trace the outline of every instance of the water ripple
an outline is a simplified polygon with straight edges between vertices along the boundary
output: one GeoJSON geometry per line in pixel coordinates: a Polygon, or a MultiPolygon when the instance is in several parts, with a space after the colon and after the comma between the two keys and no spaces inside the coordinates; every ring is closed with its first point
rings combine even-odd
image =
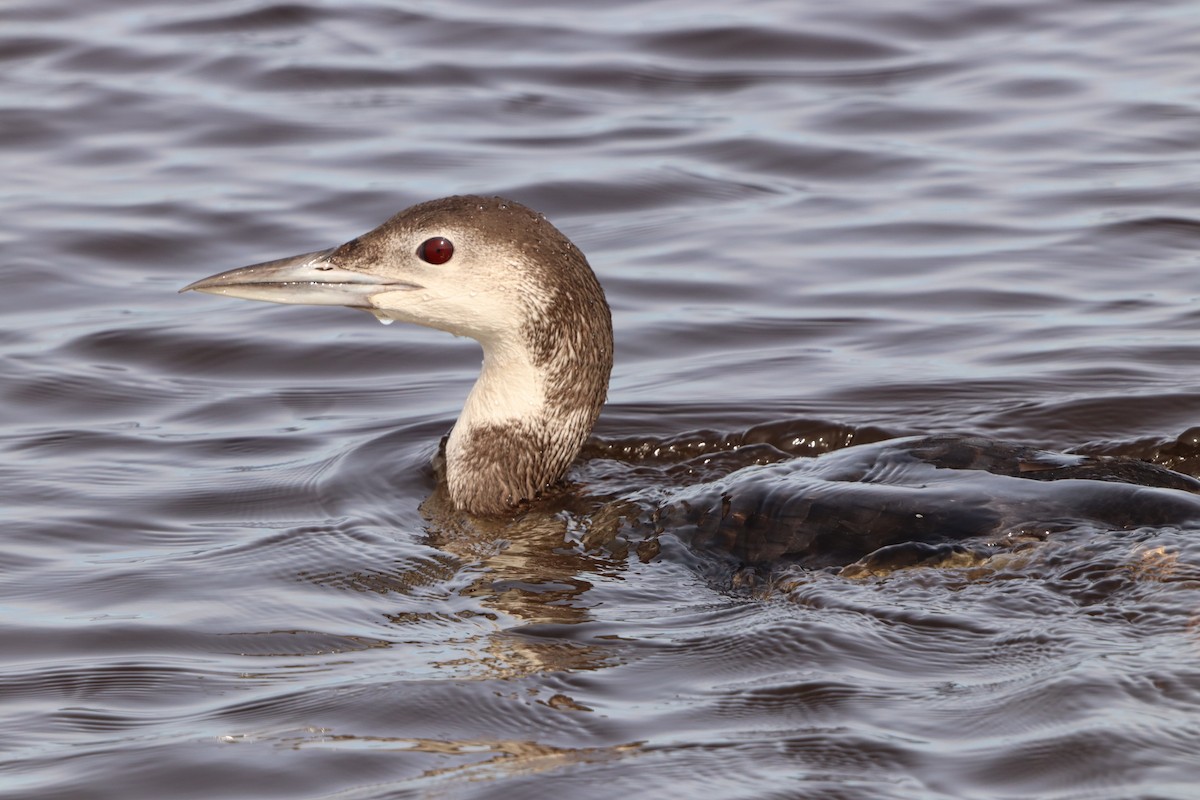
{"type": "Polygon", "coordinates": [[[1194,797],[1200,732],[1200,552],[1193,532],[1166,525],[1105,533],[1080,525],[966,568],[909,570],[858,580],[791,568],[761,575],[696,555],[673,534],[641,540],[621,501],[908,434],[948,431],[1149,461],[1200,476],[1197,244],[1200,25],[1188,3],[994,2],[680,4],[677,0],[568,6],[526,0],[493,8],[462,0],[426,7],[235,0],[175,7],[147,2],[16,0],[2,29],[0,343],[0,707],[3,792],[24,797],[793,797],[866,798],[1194,797]],[[587,253],[610,297],[618,340],[610,403],[556,513],[473,527],[441,511],[431,459],[459,409],[481,360],[476,345],[334,308],[252,307],[176,291],[205,273],[342,243],[415,201],[459,192],[506,194],[541,209],[587,253]]]}

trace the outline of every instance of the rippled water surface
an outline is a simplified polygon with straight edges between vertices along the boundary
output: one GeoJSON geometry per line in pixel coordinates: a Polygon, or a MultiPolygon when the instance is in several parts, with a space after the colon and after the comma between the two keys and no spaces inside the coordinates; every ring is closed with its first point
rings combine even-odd
{"type": "Polygon", "coordinates": [[[0,498],[0,792],[15,798],[245,797],[1198,798],[1200,776],[1200,531],[1168,527],[1067,531],[985,568],[915,569],[863,580],[795,570],[744,586],[665,538],[661,552],[590,546],[590,519],[575,512],[481,527],[440,525],[422,504],[436,486],[429,463],[479,368],[474,343],[340,309],[257,305],[176,291],[210,272],[341,243],[416,201],[460,192],[505,195],[543,211],[589,255],[613,306],[618,356],[606,410],[574,480],[615,495],[700,470],[725,441],[771,441],[805,454],[912,433],[960,432],[1052,448],[1130,455],[1200,476],[1200,12],[1194,2],[681,2],[615,3],[149,2],[13,0],[0,13],[0,498]]]}

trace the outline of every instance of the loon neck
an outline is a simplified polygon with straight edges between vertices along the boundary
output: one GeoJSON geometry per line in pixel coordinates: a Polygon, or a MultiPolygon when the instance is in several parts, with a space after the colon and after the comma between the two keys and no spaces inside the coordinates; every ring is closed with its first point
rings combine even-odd
{"type": "Polygon", "coordinates": [[[479,339],[484,349],[484,364],[445,446],[445,477],[451,500],[457,508],[481,516],[504,516],[513,514],[556,484],[579,453],[604,405],[612,363],[612,320],[601,289],[588,269],[589,281],[531,313],[515,336],[509,330],[503,337],[479,339]]]}
{"type": "Polygon", "coordinates": [[[492,516],[512,513],[553,486],[573,461],[590,432],[604,400],[611,364],[611,336],[606,305],[601,319],[594,320],[590,334],[584,337],[560,336],[549,358],[540,360],[526,347],[509,343],[485,342],[482,368],[446,444],[446,482],[454,506],[472,513],[492,516]]]}

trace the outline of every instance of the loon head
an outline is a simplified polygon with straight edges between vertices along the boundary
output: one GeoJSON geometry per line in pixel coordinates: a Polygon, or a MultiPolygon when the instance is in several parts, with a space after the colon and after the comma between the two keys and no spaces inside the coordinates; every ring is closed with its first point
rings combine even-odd
{"type": "Polygon", "coordinates": [[[478,515],[505,515],[521,507],[560,480],[589,434],[604,401],[612,365],[612,319],[602,290],[584,255],[545,218],[522,205],[500,198],[457,196],[418,204],[399,213],[378,227],[335,248],[235,269],[199,280],[183,289],[262,301],[295,304],[340,305],[367,310],[386,323],[397,319],[476,339],[483,347],[483,367],[446,444],[446,483],[455,507],[478,515]]]}

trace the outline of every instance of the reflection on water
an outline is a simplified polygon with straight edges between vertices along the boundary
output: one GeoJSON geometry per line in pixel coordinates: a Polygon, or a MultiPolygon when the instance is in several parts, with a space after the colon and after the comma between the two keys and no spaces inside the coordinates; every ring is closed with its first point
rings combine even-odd
{"type": "MultiPolygon", "coordinates": [[[[1200,704],[1200,538],[1181,520],[1030,530],[960,567],[883,570],[858,580],[789,563],[766,571],[703,554],[656,501],[711,494],[734,469],[784,470],[793,456],[834,456],[908,435],[982,435],[1037,449],[1132,457],[1200,476],[1197,132],[1200,25],[1188,4],[998,3],[704,4],[488,5],[456,0],[431,8],[388,5],[65,3],[9,3],[1,36],[0,263],[0,520],[0,793],[17,797],[692,797],[1194,797],[1200,704]],[[480,365],[473,344],[335,309],[256,307],[176,294],[178,287],[214,271],[340,242],[419,200],[465,192],[504,194],[543,211],[589,254],[614,307],[618,359],[606,411],[571,479],[576,489],[506,526],[466,520],[444,509],[430,463],[480,365]]],[[[946,504],[1020,499],[989,479],[946,491],[946,504]]]]}

